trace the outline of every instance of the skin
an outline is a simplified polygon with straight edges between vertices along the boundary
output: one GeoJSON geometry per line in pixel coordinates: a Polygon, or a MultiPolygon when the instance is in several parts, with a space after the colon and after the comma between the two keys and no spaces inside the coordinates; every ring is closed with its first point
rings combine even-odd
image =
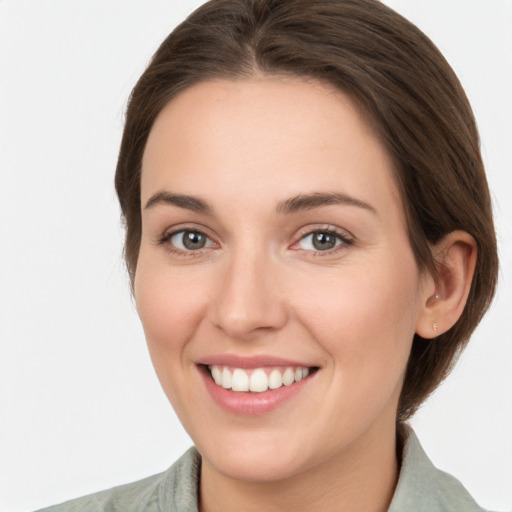
{"type": "MultiPolygon", "coordinates": [[[[441,310],[446,298],[435,299],[435,279],[419,270],[410,247],[401,200],[393,178],[393,165],[386,151],[347,97],[319,83],[287,78],[257,77],[241,81],[210,81],[185,90],[162,110],[150,133],[142,163],[142,239],[134,287],[136,301],[152,360],[165,392],[203,458],[200,496],[200,510],[347,510],[384,511],[389,505],[397,479],[395,422],[398,399],[414,333],[431,336],[434,319],[440,330],[448,327],[441,310]],[[270,355],[296,360],[319,368],[301,392],[270,413],[249,417],[225,411],[212,400],[198,371],[197,360],[219,354],[246,356],[270,355]],[[339,203],[283,212],[282,204],[292,197],[316,193],[342,194],[366,205],[339,203]],[[189,252],[164,235],[185,229],[202,232],[209,240],[204,248],[189,252]],[[348,240],[327,251],[314,250],[308,233],[334,231],[348,240]],[[193,203],[172,204],[154,196],[162,192],[190,196],[207,203],[210,211],[197,211],[193,203]]],[[[461,269],[458,289],[462,295],[471,276],[471,240],[460,236],[450,240],[443,254],[452,254],[456,267],[461,269]]]]}

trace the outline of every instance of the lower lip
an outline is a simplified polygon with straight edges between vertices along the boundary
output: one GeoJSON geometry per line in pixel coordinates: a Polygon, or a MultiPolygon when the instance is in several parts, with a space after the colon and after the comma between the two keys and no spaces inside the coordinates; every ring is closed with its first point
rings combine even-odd
{"type": "Polygon", "coordinates": [[[204,367],[199,367],[200,373],[207,389],[210,395],[217,405],[229,412],[241,415],[250,416],[259,416],[270,412],[276,409],[299,393],[310,381],[314,374],[310,374],[307,378],[287,386],[284,385],[279,388],[260,393],[250,392],[235,392],[218,385],[214,382],[208,370],[204,367]]]}

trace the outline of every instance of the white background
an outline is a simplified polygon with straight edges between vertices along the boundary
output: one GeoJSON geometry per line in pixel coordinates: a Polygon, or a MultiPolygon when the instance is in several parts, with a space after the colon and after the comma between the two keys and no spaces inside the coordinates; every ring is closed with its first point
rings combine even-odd
{"type": "MultiPolygon", "coordinates": [[[[164,471],[191,443],[176,419],[154,375],[129,292],[121,255],[122,234],[113,187],[113,175],[123,122],[123,113],[129,92],[154,51],[173,26],[201,2],[197,0],[0,0],[0,511],[13,512],[29,510],[164,471]]],[[[493,192],[502,264],[497,300],[450,378],[412,421],[424,445],[436,465],[458,476],[481,504],[495,510],[512,510],[512,329],[509,324],[512,307],[512,157],[511,100],[512,0],[390,0],[386,2],[420,26],[445,54],[463,81],[479,122],[490,184],[493,192]]]]}

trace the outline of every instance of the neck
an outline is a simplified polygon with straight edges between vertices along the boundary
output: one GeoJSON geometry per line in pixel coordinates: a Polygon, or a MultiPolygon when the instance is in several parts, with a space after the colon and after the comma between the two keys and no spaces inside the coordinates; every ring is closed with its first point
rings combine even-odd
{"type": "Polygon", "coordinates": [[[201,474],[200,501],[200,512],[231,512],[243,510],[247,512],[276,512],[284,510],[293,510],[297,512],[310,512],[314,510],[325,512],[352,512],[356,510],[365,510],[365,512],[385,512],[389,507],[398,478],[398,465],[396,453],[396,434],[394,429],[384,438],[383,434],[366,436],[341,454],[291,477],[277,481],[240,481],[221,474],[203,459],[201,474]]]}

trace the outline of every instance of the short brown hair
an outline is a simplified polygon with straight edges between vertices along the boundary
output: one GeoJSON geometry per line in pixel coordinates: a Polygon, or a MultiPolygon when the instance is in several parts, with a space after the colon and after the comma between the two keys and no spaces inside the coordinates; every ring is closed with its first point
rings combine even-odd
{"type": "Polygon", "coordinates": [[[478,253],[476,269],[467,303],[461,318],[449,331],[431,340],[425,340],[415,336],[398,408],[398,421],[407,419],[446,376],[492,300],[496,284],[498,260],[490,197],[479,147],[479,138],[473,114],[463,89],[453,71],[434,44],[416,27],[391,9],[374,0],[211,0],[198,9],[172,32],[159,48],[135,87],[130,98],[116,172],[116,188],[126,225],[125,256],[132,284],[135,275],[141,235],[140,177],[142,158],[148,136],[156,117],[165,105],[182,90],[196,83],[216,78],[235,79],[260,74],[308,77],[330,84],[350,97],[369,121],[394,160],[396,177],[405,209],[411,246],[419,267],[436,273],[430,246],[454,230],[464,230],[475,238],[478,253]]]}

